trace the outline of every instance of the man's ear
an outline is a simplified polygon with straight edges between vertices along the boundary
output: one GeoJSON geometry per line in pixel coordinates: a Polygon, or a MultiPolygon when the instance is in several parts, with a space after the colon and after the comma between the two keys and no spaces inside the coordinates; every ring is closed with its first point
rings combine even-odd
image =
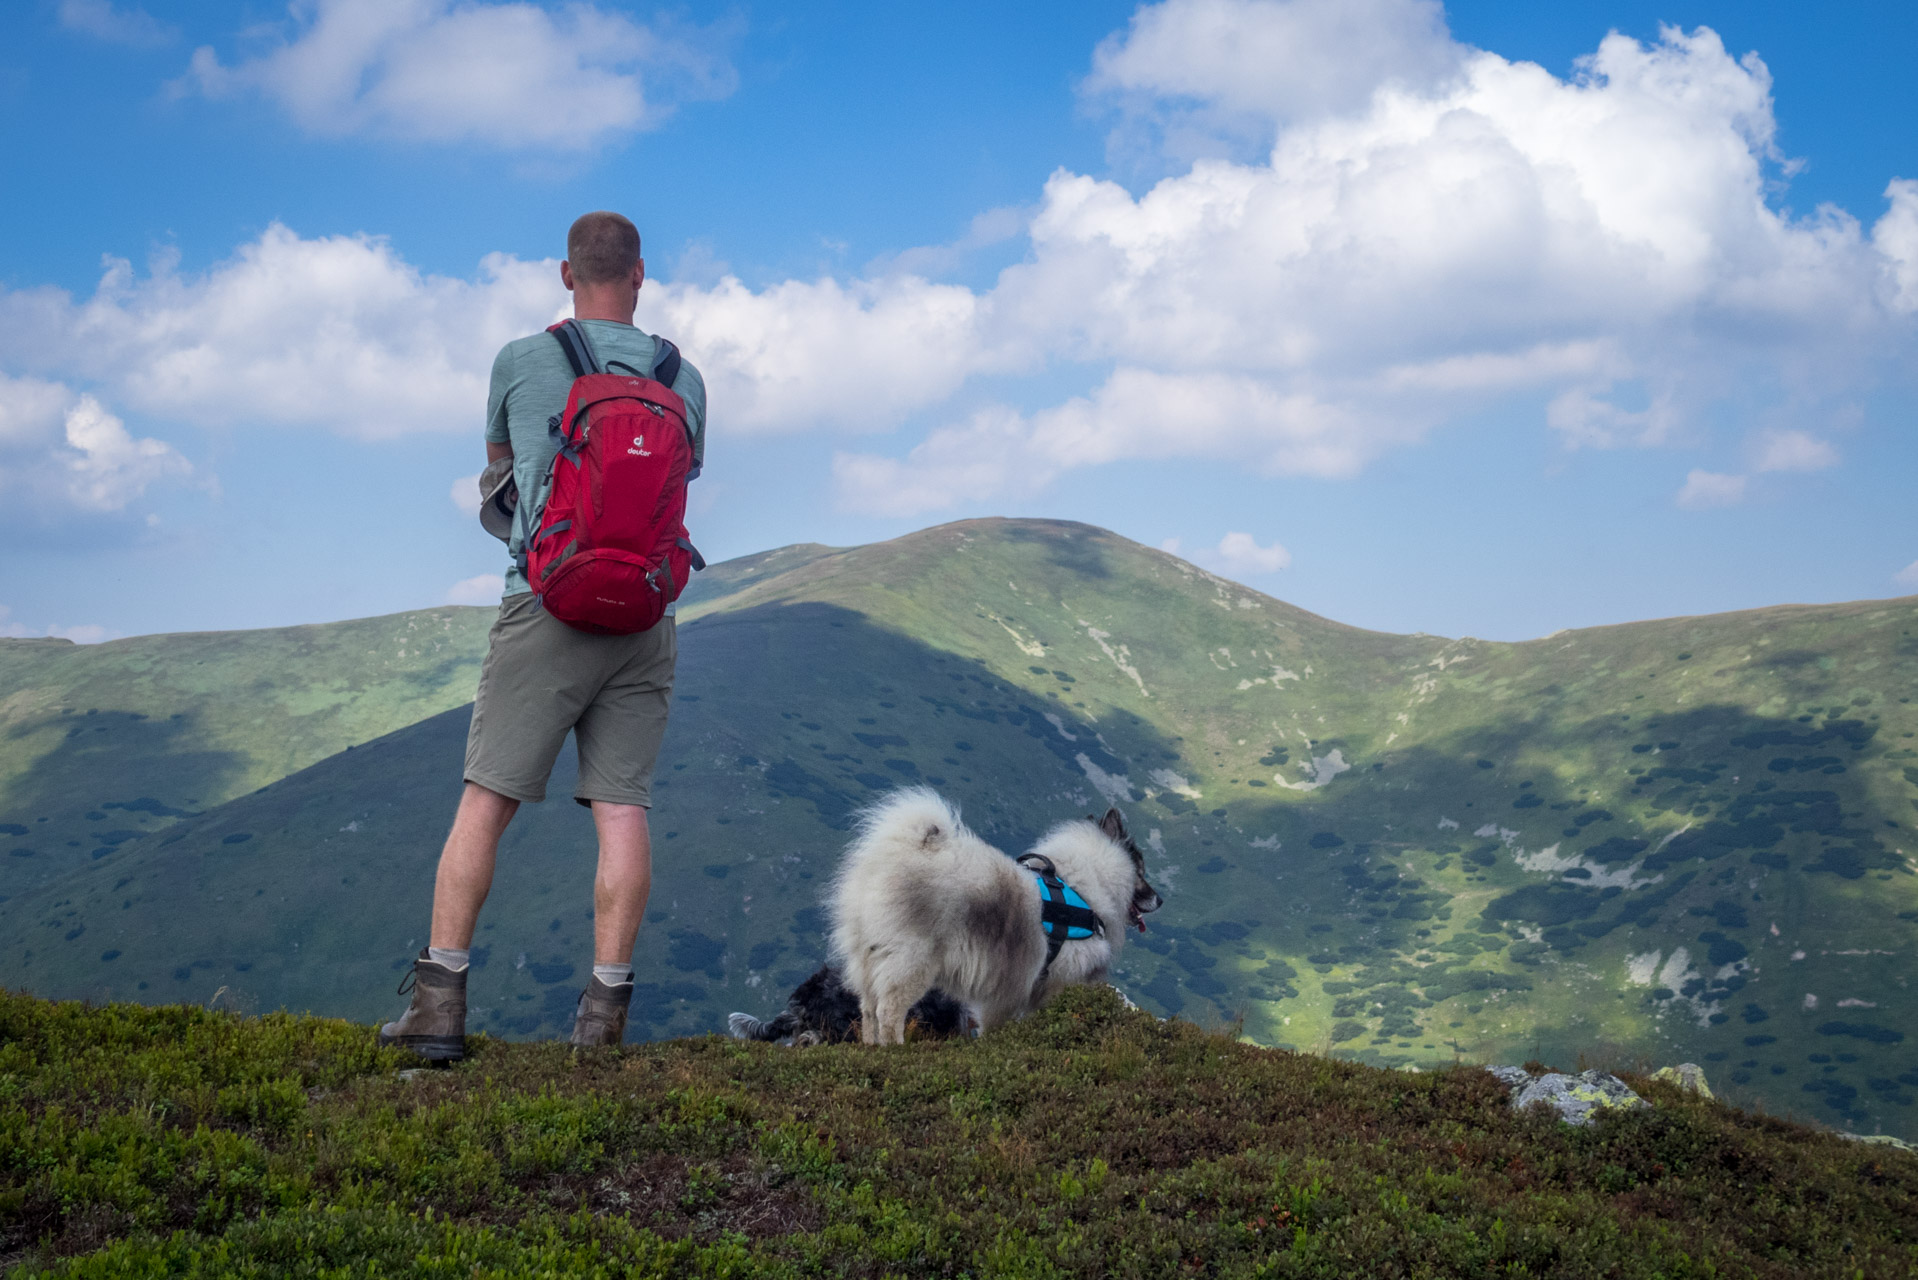
{"type": "Polygon", "coordinates": [[[560,265],[560,274],[563,285],[569,292],[574,290],[575,284],[569,260],[563,260],[560,265]]]}
{"type": "Polygon", "coordinates": [[[636,292],[643,286],[646,277],[644,260],[642,256],[636,262],[633,277],[633,286],[636,292]]]}

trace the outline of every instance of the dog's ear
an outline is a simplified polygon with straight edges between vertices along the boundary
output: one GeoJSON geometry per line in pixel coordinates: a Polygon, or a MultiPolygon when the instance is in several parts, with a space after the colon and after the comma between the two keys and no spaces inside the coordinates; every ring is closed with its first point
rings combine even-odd
{"type": "Polygon", "coordinates": [[[1103,817],[1098,822],[1099,829],[1110,838],[1124,844],[1128,839],[1123,817],[1116,808],[1109,808],[1103,817]]]}

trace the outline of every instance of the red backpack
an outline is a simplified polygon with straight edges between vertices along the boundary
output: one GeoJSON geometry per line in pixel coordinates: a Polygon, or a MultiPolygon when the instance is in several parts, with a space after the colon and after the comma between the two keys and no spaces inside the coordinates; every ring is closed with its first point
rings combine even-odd
{"type": "Polygon", "coordinates": [[[557,449],[545,481],[546,502],[537,527],[523,542],[520,568],[545,609],[575,629],[602,634],[633,634],[654,627],[704,561],[688,539],[684,523],[687,482],[696,472],[684,401],[671,389],[682,360],[671,342],[655,337],[657,356],[649,377],[602,371],[581,327],[570,320],[551,326],[576,374],[565,410],[547,423],[557,449]]]}

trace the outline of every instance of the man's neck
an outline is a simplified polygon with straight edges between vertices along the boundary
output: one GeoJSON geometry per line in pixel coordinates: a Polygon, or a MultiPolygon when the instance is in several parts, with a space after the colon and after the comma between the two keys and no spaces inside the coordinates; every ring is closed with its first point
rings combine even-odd
{"type": "Polygon", "coordinates": [[[595,290],[582,289],[576,286],[574,293],[574,318],[580,320],[605,320],[628,325],[632,325],[636,307],[636,295],[634,291],[621,289],[595,290]]]}

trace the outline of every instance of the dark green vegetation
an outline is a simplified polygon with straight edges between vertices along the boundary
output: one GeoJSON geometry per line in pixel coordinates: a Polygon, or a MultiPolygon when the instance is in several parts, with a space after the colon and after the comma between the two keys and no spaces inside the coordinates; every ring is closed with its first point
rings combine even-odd
{"type": "Polygon", "coordinates": [[[983,1041],[795,1050],[705,1037],[574,1056],[562,1045],[484,1042],[462,1067],[401,1077],[365,1027],[279,1014],[251,1020],[189,1007],[84,1009],[0,993],[0,1255],[23,1273],[84,1277],[197,1276],[1320,1276],[1893,1277],[1918,1268],[1918,1157],[1739,1112],[1640,1078],[1631,1082],[1657,1105],[1574,1130],[1546,1114],[1514,1115],[1491,1076],[1471,1067],[1416,1074],[1261,1048],[1125,1009],[1109,991],[1080,988],[1024,1023],[983,1041]]]}
{"type": "MultiPolygon", "coordinates": [[[[898,783],[926,781],[958,800],[983,835],[1018,850],[1054,821],[1121,803],[1168,903],[1121,957],[1119,983],[1152,1011],[1242,1026],[1250,1040],[1390,1065],[1580,1058],[1653,1067],[1691,1059],[1732,1102],[1849,1129],[1918,1138],[1918,888],[1911,823],[1918,820],[1918,600],[1775,609],[1593,629],[1512,645],[1345,628],[1085,525],[979,520],[858,549],[792,548],[725,564],[700,580],[682,615],[679,693],[652,815],[658,876],[641,948],[635,1038],[717,1031],[731,1008],[769,1013],[822,955],[820,897],[855,809],[898,783]]],[[[130,640],[93,648],[0,644],[0,709],[41,736],[12,735],[0,797],[0,927],[0,980],[41,994],[308,1010],[372,1021],[401,1007],[389,993],[424,936],[433,863],[456,795],[466,712],[486,611],[439,611],[469,647],[430,703],[401,679],[349,697],[353,663],[265,659],[288,632],[130,640]],[[321,680],[315,726],[364,701],[388,717],[325,759],[287,756],[277,781],[227,800],[154,788],[137,770],[175,767],[133,750],[73,766],[75,716],[171,716],[168,645],[222,645],[194,715],[247,730],[251,762],[272,742],[310,741],[300,680],[321,680]],[[56,880],[15,874],[51,855],[41,812],[85,835],[56,880]],[[75,694],[80,673],[143,655],[151,675],[75,694]]],[[[509,833],[474,961],[475,1028],[503,1038],[564,1035],[590,955],[591,823],[572,803],[569,752],[545,805],[528,807],[509,833]]],[[[207,736],[182,730],[165,752],[201,752],[207,736]]]]}

